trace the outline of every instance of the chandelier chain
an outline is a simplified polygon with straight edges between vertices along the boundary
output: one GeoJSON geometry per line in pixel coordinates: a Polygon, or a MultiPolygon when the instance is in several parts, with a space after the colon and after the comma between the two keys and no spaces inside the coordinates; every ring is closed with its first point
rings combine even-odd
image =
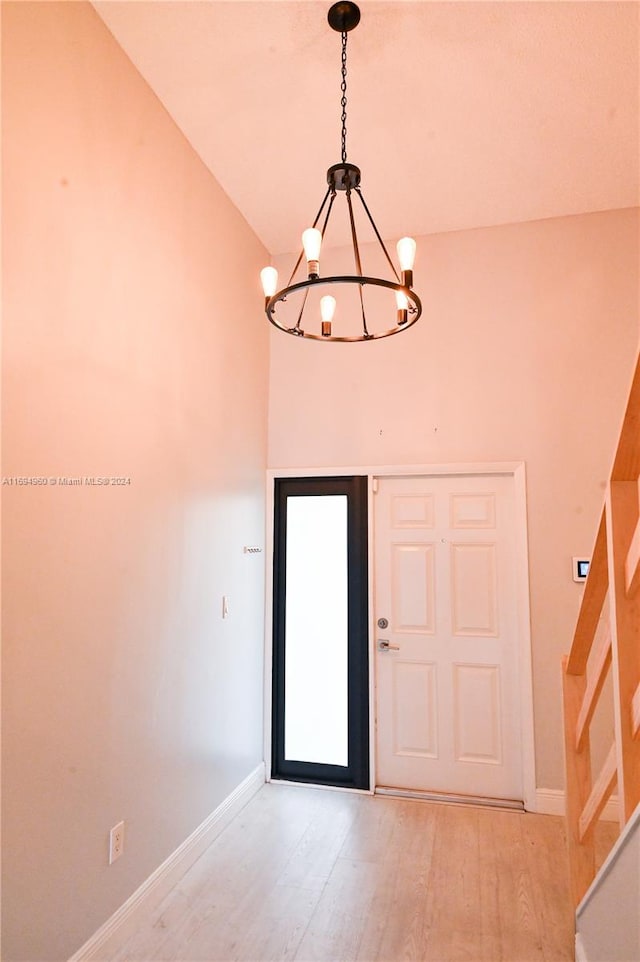
{"type": "Polygon", "coordinates": [[[342,42],[341,89],[342,94],[341,99],[341,105],[342,109],[341,118],[341,153],[342,163],[346,163],[347,159],[346,136],[347,135],[346,126],[347,112],[346,114],[347,102],[347,82],[346,78],[347,72],[347,39],[348,35],[346,31],[342,31],[342,42]]]}

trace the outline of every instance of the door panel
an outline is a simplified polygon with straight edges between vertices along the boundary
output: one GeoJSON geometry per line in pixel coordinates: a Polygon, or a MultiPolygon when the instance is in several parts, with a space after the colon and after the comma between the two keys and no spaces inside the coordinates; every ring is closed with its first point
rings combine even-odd
{"type": "Polygon", "coordinates": [[[496,636],[498,622],[496,588],[496,543],[482,544],[459,544],[450,545],[451,555],[450,569],[451,573],[453,635],[496,636]]]}
{"type": "Polygon", "coordinates": [[[455,760],[462,762],[479,762],[500,764],[502,759],[502,744],[500,698],[500,668],[496,666],[454,664],[453,669],[453,685],[454,703],[453,708],[455,735],[455,760]]]}
{"type": "Polygon", "coordinates": [[[435,628],[434,619],[435,592],[434,577],[434,554],[433,545],[425,544],[402,544],[392,546],[392,622],[397,632],[422,633],[433,634],[435,628]]]}
{"type": "Polygon", "coordinates": [[[348,766],[348,629],[347,494],[324,495],[288,496],[287,501],[285,650],[284,758],[288,761],[301,761],[348,766]]]}
{"type": "Polygon", "coordinates": [[[437,719],[436,704],[437,692],[436,665],[427,663],[395,661],[392,666],[393,676],[395,710],[393,719],[394,729],[394,750],[397,755],[437,758],[437,719]]]}
{"type": "Polygon", "coordinates": [[[376,636],[387,643],[382,651],[376,644],[377,781],[380,786],[511,799],[522,799],[522,772],[520,745],[514,506],[513,477],[480,475],[451,477],[379,478],[375,507],[375,619],[386,618],[390,624],[376,636]]]}

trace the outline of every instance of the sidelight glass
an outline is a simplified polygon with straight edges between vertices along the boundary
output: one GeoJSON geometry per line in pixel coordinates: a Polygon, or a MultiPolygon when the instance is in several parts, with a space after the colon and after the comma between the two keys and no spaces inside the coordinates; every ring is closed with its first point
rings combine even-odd
{"type": "Polygon", "coordinates": [[[343,766],[348,766],[348,612],[347,495],[324,495],[288,497],[286,519],[285,703],[285,759],[343,766]]]}

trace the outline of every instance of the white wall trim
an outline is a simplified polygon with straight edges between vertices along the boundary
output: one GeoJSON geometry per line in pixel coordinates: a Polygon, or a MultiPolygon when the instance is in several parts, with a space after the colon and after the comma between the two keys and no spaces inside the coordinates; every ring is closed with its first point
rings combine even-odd
{"type": "MultiPolygon", "coordinates": [[[[539,788],[536,792],[536,811],[541,814],[565,816],[565,794],[564,790],[539,788]]],[[[609,798],[602,813],[601,818],[606,821],[618,821],[618,799],[616,794],[609,798]]]]}
{"type": "Polygon", "coordinates": [[[267,481],[272,481],[276,478],[337,477],[354,475],[376,477],[434,476],[453,474],[463,475],[492,474],[514,474],[525,462],[519,461],[493,462],[488,462],[427,464],[332,466],[271,468],[267,469],[267,481]]]}
{"type": "Polygon", "coordinates": [[[524,461],[513,466],[516,552],[516,596],[518,627],[518,662],[520,697],[520,722],[522,753],[522,780],[524,808],[528,811],[536,811],[535,723],[534,719],[532,649],[530,603],[527,494],[526,489],[526,467],[524,461]]]}
{"type": "MultiPolygon", "coordinates": [[[[495,474],[512,476],[514,480],[514,500],[516,515],[517,561],[517,592],[522,761],[523,799],[526,811],[538,811],[535,775],[535,750],[529,584],[526,488],[526,470],[524,461],[361,466],[330,466],[269,468],[266,473],[267,532],[265,537],[266,555],[265,681],[264,688],[265,735],[264,746],[268,780],[270,780],[272,691],[272,631],[274,479],[279,478],[305,477],[367,476],[369,480],[369,595],[370,623],[373,619],[373,504],[372,487],[374,479],[388,477],[495,474]]],[[[370,650],[370,717],[371,787],[375,786],[375,681],[373,675],[374,657],[370,650]]],[[[369,643],[373,646],[373,632],[369,643]]]]}
{"type": "Polygon", "coordinates": [[[588,961],[581,938],[580,933],[576,933],[575,940],[575,962],[588,962],[588,961]]]}
{"type": "Polygon", "coordinates": [[[108,957],[122,947],[124,943],[161,902],[185,873],[262,786],[265,781],[265,766],[262,762],[243,781],[145,881],[69,960],[69,962],[90,962],[108,957]]]}
{"type": "Polygon", "coordinates": [[[540,814],[547,815],[565,816],[565,793],[563,790],[538,788],[536,792],[536,812],[540,814]]]}
{"type": "Polygon", "coordinates": [[[600,889],[612,870],[617,860],[630,842],[634,838],[640,827],[640,803],[639,803],[620,834],[581,901],[576,910],[576,917],[578,921],[596,893],[600,889]]]}
{"type": "Polygon", "coordinates": [[[368,605],[369,645],[368,652],[369,674],[368,682],[369,712],[369,767],[370,791],[374,794],[377,783],[376,707],[376,684],[375,665],[376,661],[375,648],[376,632],[374,627],[375,621],[375,553],[374,525],[375,509],[375,493],[377,486],[377,477],[370,472],[368,476],[368,516],[367,520],[368,548],[367,566],[368,570],[368,605]]]}

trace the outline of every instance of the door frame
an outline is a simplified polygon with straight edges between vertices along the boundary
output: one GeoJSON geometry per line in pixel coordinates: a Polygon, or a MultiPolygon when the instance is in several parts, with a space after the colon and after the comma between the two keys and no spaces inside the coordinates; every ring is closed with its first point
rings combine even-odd
{"type": "MultiPolygon", "coordinates": [[[[264,753],[267,781],[271,781],[272,662],[274,518],[274,482],[275,478],[313,477],[366,476],[368,480],[368,553],[369,627],[369,699],[370,787],[366,794],[374,794],[376,784],[375,691],[374,572],[374,502],[376,481],[380,478],[433,476],[504,475],[513,477],[516,553],[516,595],[518,638],[518,660],[523,798],[525,811],[537,812],[533,700],[526,486],[526,467],[523,461],[332,467],[269,468],[266,473],[265,592],[264,709],[264,753]]],[[[337,789],[349,791],[363,791],[350,789],[337,789]]]]}
{"type": "Polygon", "coordinates": [[[277,478],[274,485],[275,503],[273,531],[275,535],[273,567],[275,608],[273,622],[274,642],[273,647],[272,734],[271,776],[279,781],[286,780],[308,783],[320,783],[335,787],[367,789],[370,783],[369,665],[369,619],[368,578],[363,577],[369,566],[368,535],[368,485],[366,476],[340,476],[318,478],[309,477],[289,479],[277,478]],[[286,758],[286,689],[285,685],[287,598],[289,568],[287,563],[289,510],[290,499],[340,495],[346,499],[346,582],[347,586],[346,641],[346,669],[348,700],[346,729],[348,754],[347,766],[286,758]]]}

